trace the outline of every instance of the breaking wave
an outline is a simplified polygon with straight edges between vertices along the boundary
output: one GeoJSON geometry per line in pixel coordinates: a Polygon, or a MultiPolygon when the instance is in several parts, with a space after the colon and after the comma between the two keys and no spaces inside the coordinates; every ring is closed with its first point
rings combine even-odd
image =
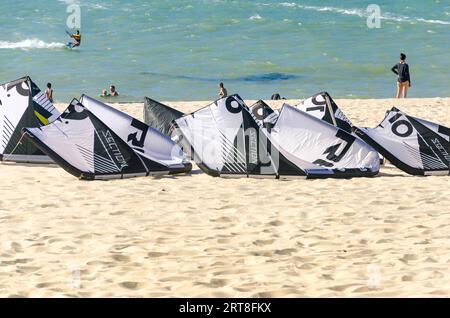
{"type": "MultiPolygon", "coordinates": [[[[289,3],[285,2],[278,5],[285,7],[295,7],[300,9],[321,12],[330,12],[361,17],[368,17],[369,15],[365,9],[351,8],[342,8],[326,6],[325,7],[304,5],[293,3],[289,3]]],[[[393,13],[386,12],[380,16],[382,20],[402,22],[417,23],[439,24],[446,25],[450,25],[450,21],[427,19],[419,17],[411,17],[393,14],[393,13]]]]}
{"type": "Polygon", "coordinates": [[[48,43],[38,39],[26,39],[18,42],[0,41],[0,49],[25,49],[23,50],[32,49],[51,49],[64,48],[66,44],[58,42],[54,42],[48,43]]]}
{"type": "Polygon", "coordinates": [[[263,18],[258,14],[256,14],[250,17],[249,16],[249,20],[260,20],[263,18]]]}

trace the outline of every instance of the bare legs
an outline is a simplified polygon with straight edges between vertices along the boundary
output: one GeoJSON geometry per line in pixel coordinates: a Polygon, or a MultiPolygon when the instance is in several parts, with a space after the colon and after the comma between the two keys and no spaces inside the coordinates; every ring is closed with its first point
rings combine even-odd
{"type": "Polygon", "coordinates": [[[407,98],[407,94],[409,87],[409,81],[405,81],[407,82],[401,83],[403,84],[403,88],[404,94],[403,93],[404,98],[407,98]]]}
{"type": "Polygon", "coordinates": [[[396,97],[397,99],[401,98],[401,97],[403,90],[402,85],[401,83],[397,81],[397,92],[396,97]]]}
{"type": "Polygon", "coordinates": [[[397,99],[402,98],[406,98],[409,86],[409,81],[407,81],[402,83],[398,82],[397,83],[397,92],[396,97],[397,99]]]}

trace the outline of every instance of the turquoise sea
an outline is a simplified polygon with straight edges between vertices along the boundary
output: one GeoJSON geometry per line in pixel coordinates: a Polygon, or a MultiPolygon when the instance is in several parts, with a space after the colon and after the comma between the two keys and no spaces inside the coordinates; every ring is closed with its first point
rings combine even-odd
{"type": "Polygon", "coordinates": [[[291,1],[287,2],[270,0],[238,1],[222,0],[161,0],[155,1],[133,0],[128,1],[110,0],[63,1],[49,0],[1,0],[0,5],[0,84],[29,74],[43,88],[48,81],[53,83],[57,101],[67,102],[83,93],[97,95],[112,83],[116,85],[123,101],[142,101],[143,96],[164,100],[212,100],[217,97],[217,84],[222,80],[230,93],[237,93],[248,99],[269,98],[274,92],[289,98],[302,98],[326,89],[332,96],[352,98],[385,98],[394,96],[396,78],[390,69],[398,60],[399,53],[403,51],[407,54],[412,76],[412,87],[409,97],[423,97],[450,96],[450,0],[379,0],[361,1],[355,0],[291,1]],[[82,47],[70,51],[63,46],[70,40],[66,34],[67,6],[78,3],[81,10],[82,47]],[[367,25],[367,6],[372,3],[379,5],[381,12],[381,28],[370,29],[367,25]]]}

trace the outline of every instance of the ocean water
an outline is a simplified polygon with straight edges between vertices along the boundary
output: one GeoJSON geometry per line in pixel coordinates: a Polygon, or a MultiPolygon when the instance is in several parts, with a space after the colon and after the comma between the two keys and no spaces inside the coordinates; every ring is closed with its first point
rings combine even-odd
{"type": "Polygon", "coordinates": [[[269,98],[274,92],[288,98],[302,98],[324,90],[337,97],[356,98],[385,98],[394,96],[396,77],[389,69],[398,61],[399,52],[403,51],[407,54],[412,76],[412,87],[410,97],[450,96],[450,0],[433,0],[359,1],[355,0],[291,1],[287,2],[270,0],[236,1],[222,0],[161,0],[155,1],[133,0],[128,1],[110,0],[63,1],[49,0],[1,0],[0,6],[0,84],[28,74],[43,88],[48,81],[54,84],[56,101],[67,102],[83,93],[95,96],[114,83],[121,94],[120,101],[141,101],[143,96],[164,100],[214,100],[217,95],[219,82],[223,81],[230,93],[237,93],[248,99],[269,98]],[[67,6],[77,3],[81,9],[82,46],[74,51],[63,47],[70,40],[66,34],[67,6]],[[367,27],[367,5],[374,2],[381,7],[381,28],[373,29],[367,27]]]}

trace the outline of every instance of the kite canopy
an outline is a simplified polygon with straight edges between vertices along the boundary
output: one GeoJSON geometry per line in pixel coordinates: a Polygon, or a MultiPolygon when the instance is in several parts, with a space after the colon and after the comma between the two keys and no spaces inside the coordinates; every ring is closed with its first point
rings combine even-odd
{"type": "MultiPolygon", "coordinates": [[[[354,135],[353,130],[354,125],[352,123],[345,115],[340,109],[331,97],[327,92],[321,92],[303,101],[303,102],[296,106],[299,109],[315,117],[322,120],[347,132],[354,135]]],[[[380,164],[385,164],[385,158],[379,153],[380,164]]]]}
{"type": "MultiPolygon", "coordinates": [[[[261,100],[254,105],[250,109],[259,124],[263,126],[273,144],[294,156],[308,162],[331,169],[327,171],[330,177],[355,177],[374,176],[379,172],[379,164],[378,155],[375,150],[358,138],[342,130],[285,103],[280,111],[274,111],[261,100]]],[[[311,174],[312,170],[306,170],[311,174]]]]}
{"type": "Polygon", "coordinates": [[[144,101],[144,122],[151,127],[155,129],[170,137],[173,130],[173,121],[180,118],[184,116],[185,114],[179,111],[161,103],[145,96],[144,101]]]}
{"type": "Polygon", "coordinates": [[[352,123],[339,108],[330,95],[326,92],[321,92],[305,100],[295,107],[315,117],[323,120],[328,123],[341,129],[351,134],[353,125],[352,123]]]}
{"type": "Polygon", "coordinates": [[[131,116],[99,101],[85,95],[81,95],[80,103],[98,118],[101,118],[102,122],[112,130],[135,151],[141,156],[153,161],[158,162],[168,167],[171,174],[178,173],[184,173],[189,172],[192,168],[192,164],[188,162],[181,148],[173,141],[165,135],[153,128],[131,116]]]}
{"type": "MultiPolygon", "coordinates": [[[[132,126],[122,126],[124,119],[119,113],[114,114],[108,110],[99,110],[101,106],[90,106],[97,113],[103,113],[106,120],[115,120],[121,128],[118,133],[109,127],[88,109],[75,99],[62,115],[52,123],[42,128],[24,128],[25,135],[38,147],[68,172],[81,179],[91,180],[100,179],[113,179],[143,176],[168,174],[176,172],[188,172],[191,168],[190,164],[182,164],[180,158],[180,164],[169,165],[159,161],[150,159],[151,155],[146,152],[147,148],[145,141],[149,135],[146,131],[138,129],[128,136],[135,137],[128,140],[132,146],[135,141],[141,141],[143,145],[134,149],[127,142],[122,139],[124,130],[134,131],[132,126]],[[139,138],[137,132],[141,133],[139,138]]],[[[175,153],[180,148],[175,145],[175,153]]],[[[86,103],[87,97],[83,97],[86,103]]]]}
{"type": "Polygon", "coordinates": [[[176,120],[177,128],[173,133],[185,149],[192,149],[197,163],[202,170],[212,176],[257,177],[300,177],[315,178],[372,176],[379,172],[378,154],[370,147],[350,134],[289,106],[284,106],[278,118],[273,110],[261,101],[254,105],[249,109],[237,94],[218,101],[196,112],[176,120]]]}
{"type": "Polygon", "coordinates": [[[200,110],[176,120],[176,128],[174,132],[174,139],[178,140],[184,149],[192,149],[192,156],[203,171],[212,176],[231,177],[265,177],[276,178],[281,176],[306,177],[306,172],[297,165],[286,158],[270,145],[264,135],[260,133],[260,128],[248,110],[242,99],[237,94],[219,100],[200,110]]]}
{"type": "Polygon", "coordinates": [[[421,119],[416,118],[408,115],[393,107],[386,115],[385,119],[375,128],[358,128],[354,131],[358,136],[373,147],[391,162],[393,165],[411,175],[449,175],[450,169],[450,129],[446,127],[421,119]]]}
{"type": "Polygon", "coordinates": [[[379,170],[379,158],[378,154],[374,149],[358,138],[345,131],[312,116],[298,109],[285,104],[280,111],[277,122],[272,128],[270,132],[270,138],[272,142],[280,148],[303,160],[332,170],[330,177],[369,177],[378,174],[379,170]]]}
{"type": "Polygon", "coordinates": [[[250,111],[252,114],[257,123],[261,126],[267,129],[271,129],[275,124],[278,119],[279,113],[278,111],[274,110],[263,101],[261,100],[260,100],[250,107],[250,111]]]}
{"type": "Polygon", "coordinates": [[[2,85],[0,87],[0,160],[19,162],[42,163],[52,163],[53,161],[28,140],[21,140],[23,128],[28,127],[35,128],[47,125],[56,119],[60,114],[46,96],[28,76],[2,85]]]}

